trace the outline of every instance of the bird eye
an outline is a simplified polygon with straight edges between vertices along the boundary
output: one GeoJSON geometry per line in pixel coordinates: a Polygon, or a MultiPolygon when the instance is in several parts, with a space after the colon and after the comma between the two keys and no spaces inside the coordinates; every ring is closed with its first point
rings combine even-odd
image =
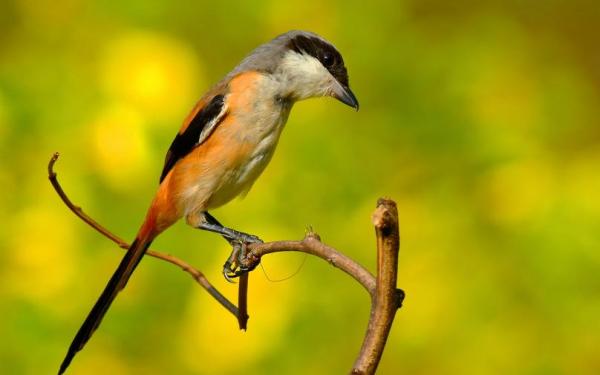
{"type": "Polygon", "coordinates": [[[327,67],[331,66],[333,64],[334,60],[333,55],[329,53],[325,53],[322,58],[322,64],[327,67]]]}

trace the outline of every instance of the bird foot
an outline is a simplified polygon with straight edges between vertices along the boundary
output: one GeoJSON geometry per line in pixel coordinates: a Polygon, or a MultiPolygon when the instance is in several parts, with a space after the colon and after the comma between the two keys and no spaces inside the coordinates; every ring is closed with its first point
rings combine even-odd
{"type": "Polygon", "coordinates": [[[239,232],[235,232],[235,238],[230,239],[233,249],[230,255],[223,266],[223,275],[228,282],[235,283],[235,279],[253,270],[256,266],[249,267],[244,265],[246,260],[247,250],[247,244],[252,243],[263,243],[263,241],[257,236],[239,232]]]}

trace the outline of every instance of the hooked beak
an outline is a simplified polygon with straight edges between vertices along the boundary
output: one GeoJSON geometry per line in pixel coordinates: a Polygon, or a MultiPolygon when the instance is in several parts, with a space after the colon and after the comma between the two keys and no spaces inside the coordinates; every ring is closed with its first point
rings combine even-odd
{"type": "Polygon", "coordinates": [[[359,107],[358,101],[353,93],[348,86],[345,86],[336,81],[333,88],[331,96],[335,98],[348,106],[352,107],[358,111],[359,107]]]}

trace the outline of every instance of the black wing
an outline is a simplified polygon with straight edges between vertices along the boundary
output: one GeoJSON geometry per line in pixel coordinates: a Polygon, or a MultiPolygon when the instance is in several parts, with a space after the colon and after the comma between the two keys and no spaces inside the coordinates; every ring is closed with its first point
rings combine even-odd
{"type": "Polygon", "coordinates": [[[216,95],[209,103],[199,110],[183,133],[178,133],[172,143],[166,155],[164,166],[160,178],[161,183],[172,168],[173,168],[177,161],[186,155],[194,148],[204,140],[199,138],[204,130],[212,131],[208,127],[214,127],[222,116],[224,104],[224,95],[216,95]]]}

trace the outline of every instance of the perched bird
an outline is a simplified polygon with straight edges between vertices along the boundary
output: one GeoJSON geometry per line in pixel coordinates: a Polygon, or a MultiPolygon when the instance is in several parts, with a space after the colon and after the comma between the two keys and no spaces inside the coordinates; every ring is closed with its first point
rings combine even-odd
{"type": "MultiPolygon", "coordinates": [[[[358,101],[350,89],[346,67],[340,54],[332,44],[314,33],[303,31],[290,31],[256,48],[236,67],[202,97],[187,117],[167,152],[158,189],[135,239],[75,337],[60,367],[59,374],[64,373],[76,353],[82,349],[100,323],[119,291],[123,288],[153,240],[162,232],[183,217],[192,227],[219,233],[233,245],[260,242],[259,238],[221,225],[208,211],[223,205],[239,195],[247,192],[271,159],[293,104],[297,101],[313,97],[331,96],[358,110],[358,101]]],[[[224,272],[227,277],[238,276],[247,270],[238,271],[227,262],[224,272]]]]}

